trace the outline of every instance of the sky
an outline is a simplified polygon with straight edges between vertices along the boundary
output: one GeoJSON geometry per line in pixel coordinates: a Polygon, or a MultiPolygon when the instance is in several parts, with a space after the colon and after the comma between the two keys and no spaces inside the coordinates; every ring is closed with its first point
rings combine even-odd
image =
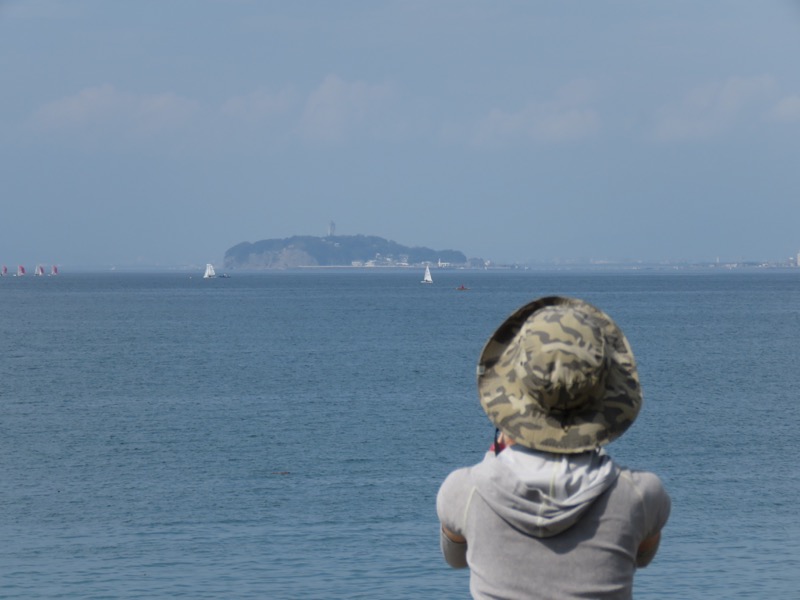
{"type": "Polygon", "coordinates": [[[800,0],[541,1],[531,0],[157,0],[0,0],[0,264],[79,266],[186,266],[221,263],[227,249],[241,242],[301,235],[325,236],[332,220],[339,235],[378,235],[405,245],[457,250],[495,262],[785,260],[800,249],[800,0]]]}

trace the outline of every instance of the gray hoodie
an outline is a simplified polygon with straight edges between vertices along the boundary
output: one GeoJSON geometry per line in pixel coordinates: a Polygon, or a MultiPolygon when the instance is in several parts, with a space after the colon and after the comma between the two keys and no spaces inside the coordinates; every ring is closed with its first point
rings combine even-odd
{"type": "Polygon", "coordinates": [[[545,453],[516,446],[512,446],[502,451],[495,460],[491,454],[472,470],[476,490],[493,511],[514,528],[536,537],[548,537],[559,534],[575,524],[596,498],[606,491],[618,476],[620,470],[603,450],[570,455],[545,453]]]}
{"type": "Polygon", "coordinates": [[[452,567],[470,567],[470,590],[474,598],[535,599],[556,600],[586,598],[621,600],[631,598],[638,548],[642,541],[659,532],[667,520],[670,509],[670,500],[659,478],[651,473],[618,467],[602,450],[573,455],[558,455],[512,446],[495,455],[489,452],[481,463],[452,472],[441,486],[437,498],[437,510],[442,526],[467,540],[459,545],[441,534],[443,556],[452,567]]]}

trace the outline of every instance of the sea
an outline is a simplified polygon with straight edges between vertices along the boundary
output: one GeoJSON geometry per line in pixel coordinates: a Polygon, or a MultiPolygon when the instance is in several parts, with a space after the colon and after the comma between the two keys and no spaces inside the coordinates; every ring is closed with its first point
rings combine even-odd
{"type": "Polygon", "coordinates": [[[800,452],[800,269],[594,270],[465,271],[434,269],[434,285],[421,285],[417,270],[340,269],[245,273],[210,280],[190,272],[68,272],[51,277],[0,278],[0,598],[385,599],[468,599],[469,572],[449,568],[440,556],[435,500],[439,485],[451,470],[481,461],[495,431],[478,404],[474,369],[485,340],[516,307],[543,295],[565,295],[585,299],[610,314],[626,333],[638,362],[645,401],[637,422],[607,449],[619,464],[659,473],[674,503],[656,560],[635,576],[635,598],[772,599],[800,597],[800,452]]]}

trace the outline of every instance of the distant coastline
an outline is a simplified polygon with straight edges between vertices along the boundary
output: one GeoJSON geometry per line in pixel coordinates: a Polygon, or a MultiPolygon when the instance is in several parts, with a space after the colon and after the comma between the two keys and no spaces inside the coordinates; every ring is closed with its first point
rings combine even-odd
{"type": "MultiPolygon", "coordinates": [[[[498,263],[486,261],[486,266],[478,266],[432,263],[431,267],[440,270],[462,270],[467,269],[490,272],[495,271],[539,272],[610,273],[628,272],[633,273],[664,272],[687,273],[695,272],[748,273],[783,271],[787,273],[800,273],[800,268],[792,261],[750,261],[732,262],[686,261],[680,262],[656,261],[604,262],[577,261],[561,262],[498,263]]],[[[111,265],[65,264],[59,267],[59,277],[77,274],[118,274],[189,273],[202,277],[204,265],[194,264],[129,264],[111,265]]],[[[281,268],[236,268],[238,274],[285,270],[306,271],[329,271],[400,272],[419,269],[421,265],[407,264],[371,265],[310,265],[281,268]]],[[[8,275],[0,280],[35,279],[52,279],[29,276],[20,278],[8,275]]]]}
{"type": "Polygon", "coordinates": [[[255,242],[243,242],[228,249],[224,257],[224,268],[253,270],[319,267],[412,267],[424,265],[436,265],[442,267],[485,268],[488,262],[481,258],[469,258],[461,251],[449,249],[437,250],[426,247],[410,247],[376,236],[359,235],[339,236],[330,235],[325,237],[305,236],[294,236],[282,239],[268,239],[255,242]]]}
{"type": "Polygon", "coordinates": [[[481,257],[468,257],[460,250],[437,250],[426,247],[410,247],[377,236],[361,235],[330,235],[324,237],[296,236],[280,239],[267,239],[255,242],[243,242],[228,249],[225,253],[222,268],[234,270],[253,270],[312,268],[416,268],[427,265],[443,268],[476,269],[553,270],[590,270],[594,271],[615,270],[740,270],[794,268],[800,267],[800,254],[784,260],[702,260],[606,260],[595,258],[500,263],[481,257]]]}

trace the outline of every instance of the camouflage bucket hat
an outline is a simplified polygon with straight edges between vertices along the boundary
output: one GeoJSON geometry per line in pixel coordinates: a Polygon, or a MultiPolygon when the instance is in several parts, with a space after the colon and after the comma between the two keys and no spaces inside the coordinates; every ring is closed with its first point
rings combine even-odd
{"type": "Polygon", "coordinates": [[[522,446],[555,453],[577,453],[593,449],[616,439],[633,423],[641,407],[642,397],[635,361],[629,343],[622,332],[608,315],[582,300],[561,297],[546,297],[534,301],[520,308],[497,329],[483,348],[478,365],[478,388],[481,405],[494,425],[522,446]]]}

